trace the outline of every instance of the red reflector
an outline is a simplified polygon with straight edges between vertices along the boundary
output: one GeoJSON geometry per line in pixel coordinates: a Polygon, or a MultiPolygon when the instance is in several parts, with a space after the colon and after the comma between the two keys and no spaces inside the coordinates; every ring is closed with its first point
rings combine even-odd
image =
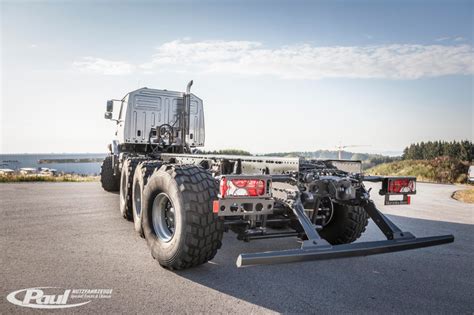
{"type": "Polygon", "coordinates": [[[415,181],[410,179],[394,179],[389,181],[388,186],[388,192],[393,193],[407,193],[414,192],[415,190],[415,181]]]}
{"type": "Polygon", "coordinates": [[[407,196],[407,204],[409,205],[411,202],[411,196],[407,196]]]}
{"type": "Polygon", "coordinates": [[[218,200],[214,200],[213,203],[213,213],[218,213],[219,211],[219,202],[218,200]]]}

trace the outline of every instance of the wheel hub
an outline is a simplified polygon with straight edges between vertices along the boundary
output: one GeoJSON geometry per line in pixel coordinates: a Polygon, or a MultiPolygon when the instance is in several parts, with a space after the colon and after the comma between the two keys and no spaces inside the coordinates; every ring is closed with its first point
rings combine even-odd
{"type": "Polygon", "coordinates": [[[126,176],[122,176],[121,178],[121,182],[120,189],[121,187],[120,201],[122,205],[124,205],[126,201],[127,191],[127,181],[126,176]]]}
{"type": "Polygon", "coordinates": [[[134,200],[136,212],[137,216],[140,217],[141,213],[141,189],[140,185],[137,184],[135,187],[134,196],[135,196],[134,200]]]}
{"type": "Polygon", "coordinates": [[[152,218],[153,228],[156,235],[159,239],[163,241],[168,242],[173,238],[175,230],[175,209],[169,197],[164,193],[159,193],[155,198],[153,203],[152,214],[152,218]]]}

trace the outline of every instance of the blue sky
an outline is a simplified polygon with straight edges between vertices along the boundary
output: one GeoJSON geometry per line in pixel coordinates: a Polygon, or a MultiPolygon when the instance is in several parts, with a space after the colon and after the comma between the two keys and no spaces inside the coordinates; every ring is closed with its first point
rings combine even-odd
{"type": "Polygon", "coordinates": [[[1,60],[2,72],[0,153],[37,152],[103,152],[113,133],[113,124],[103,119],[106,99],[121,97],[127,92],[141,86],[182,90],[189,79],[196,80],[192,91],[205,100],[206,130],[206,149],[241,148],[257,153],[274,151],[332,149],[338,144],[371,144],[353,151],[401,151],[404,146],[416,141],[473,139],[473,35],[473,1],[300,1],[142,2],[115,4],[111,2],[5,2],[1,2],[1,60]]]}

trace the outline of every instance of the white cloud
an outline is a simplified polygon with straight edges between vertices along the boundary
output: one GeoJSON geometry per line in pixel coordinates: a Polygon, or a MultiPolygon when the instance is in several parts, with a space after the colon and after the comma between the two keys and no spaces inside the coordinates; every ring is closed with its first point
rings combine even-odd
{"type": "Polygon", "coordinates": [[[308,44],[285,46],[274,48],[265,48],[260,42],[238,41],[210,41],[192,42],[184,40],[176,40],[159,46],[151,62],[141,65],[142,69],[149,71],[167,72],[214,73],[252,75],[271,75],[288,79],[354,78],[418,79],[417,78],[459,74],[474,74],[474,49],[469,45],[424,45],[400,44],[365,46],[313,46],[308,44]]]}
{"type": "Polygon", "coordinates": [[[125,75],[134,72],[135,66],[129,63],[122,61],[115,61],[98,58],[90,57],[83,57],[81,60],[73,62],[73,66],[81,72],[90,73],[109,75],[125,75]]]}
{"type": "Polygon", "coordinates": [[[456,36],[458,37],[441,37],[436,39],[436,41],[440,42],[444,41],[448,41],[448,40],[456,42],[461,42],[466,40],[465,38],[461,36],[456,36]]]}
{"type": "Polygon", "coordinates": [[[168,42],[156,48],[156,52],[149,62],[137,66],[124,61],[112,61],[99,58],[87,57],[73,63],[74,67],[83,72],[111,75],[119,75],[130,74],[138,69],[145,75],[159,72],[225,74],[252,75],[268,75],[286,79],[359,78],[412,79],[450,75],[474,75],[474,48],[468,44],[456,45],[428,45],[400,44],[361,46],[317,46],[306,44],[283,46],[275,48],[266,48],[262,43],[253,41],[201,41],[195,42],[185,39],[168,42]]]}
{"type": "Polygon", "coordinates": [[[153,56],[152,61],[141,65],[141,68],[147,69],[156,68],[161,69],[172,64],[174,71],[178,71],[176,67],[181,68],[188,72],[189,67],[197,67],[214,62],[233,62],[237,61],[249,52],[253,51],[259,48],[261,44],[257,42],[245,41],[213,41],[191,42],[184,40],[178,40],[166,43],[156,48],[158,52],[153,56]]]}

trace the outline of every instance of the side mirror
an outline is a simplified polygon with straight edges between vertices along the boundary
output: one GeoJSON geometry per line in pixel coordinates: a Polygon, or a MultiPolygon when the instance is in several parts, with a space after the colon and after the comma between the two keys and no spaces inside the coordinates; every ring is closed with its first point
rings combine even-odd
{"type": "Polygon", "coordinates": [[[110,119],[108,120],[112,119],[112,112],[107,111],[106,113],[105,111],[104,118],[106,119],[110,119]]]}
{"type": "Polygon", "coordinates": [[[114,104],[113,100],[108,100],[107,103],[106,108],[106,112],[113,112],[113,102],[114,104]]]}

